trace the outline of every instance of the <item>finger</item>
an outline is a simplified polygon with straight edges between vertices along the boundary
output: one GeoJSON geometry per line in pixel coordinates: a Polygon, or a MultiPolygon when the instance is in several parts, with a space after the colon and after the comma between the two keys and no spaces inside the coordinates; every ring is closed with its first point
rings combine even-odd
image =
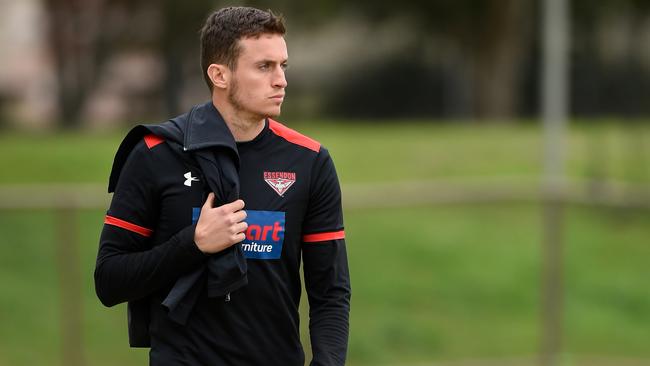
{"type": "Polygon", "coordinates": [[[243,241],[245,239],[245,235],[244,233],[240,233],[233,236],[234,243],[232,244],[237,243],[243,241]]]}
{"type": "Polygon", "coordinates": [[[240,222],[242,223],[235,224],[233,227],[234,231],[237,233],[245,233],[248,227],[248,224],[245,222],[240,222]]]}
{"type": "Polygon", "coordinates": [[[210,192],[207,197],[202,209],[208,209],[213,207],[213,205],[215,194],[212,192],[210,192]]]}
{"type": "Polygon", "coordinates": [[[240,199],[221,206],[226,212],[236,212],[244,208],[244,201],[240,199]]]}
{"type": "Polygon", "coordinates": [[[246,211],[242,210],[235,212],[232,217],[234,222],[238,223],[239,222],[243,221],[246,219],[247,215],[246,211]]]}

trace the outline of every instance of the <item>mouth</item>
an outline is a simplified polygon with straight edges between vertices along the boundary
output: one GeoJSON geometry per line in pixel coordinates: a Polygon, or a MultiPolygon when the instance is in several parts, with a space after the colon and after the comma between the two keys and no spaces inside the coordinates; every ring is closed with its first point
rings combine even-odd
{"type": "Polygon", "coordinates": [[[285,95],[283,94],[279,94],[277,95],[271,96],[270,99],[277,100],[283,100],[285,95]]]}

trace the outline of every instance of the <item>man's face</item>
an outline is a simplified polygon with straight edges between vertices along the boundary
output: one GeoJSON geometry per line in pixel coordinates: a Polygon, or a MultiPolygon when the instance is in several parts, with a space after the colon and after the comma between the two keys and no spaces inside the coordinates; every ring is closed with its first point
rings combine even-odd
{"type": "Polygon", "coordinates": [[[264,34],[257,38],[245,38],[240,40],[240,53],[237,62],[237,66],[233,72],[228,92],[228,100],[237,111],[251,115],[256,118],[274,117],[279,116],[287,84],[285,76],[285,70],[287,66],[288,54],[285,39],[281,35],[264,34]]]}

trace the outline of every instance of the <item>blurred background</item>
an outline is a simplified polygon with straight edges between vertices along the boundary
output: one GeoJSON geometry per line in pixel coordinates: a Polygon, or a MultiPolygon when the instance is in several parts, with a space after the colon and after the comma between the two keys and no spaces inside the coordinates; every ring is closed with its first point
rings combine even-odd
{"type": "MultiPolygon", "coordinates": [[[[146,365],[147,350],[128,348],[125,305],[104,309],[95,296],[92,276],[99,234],[110,197],[105,190],[115,150],[130,126],[164,120],[210,98],[199,67],[198,31],[209,11],[223,6],[244,5],[269,8],[286,16],[290,59],[287,95],[280,121],[324,143],[334,157],[342,185],[353,292],[348,363],[352,365],[650,365],[650,46],[650,2],[642,0],[566,0],[567,17],[543,17],[546,0],[357,0],[193,1],[149,0],[0,0],[0,331],[0,365],[146,365]],[[560,87],[546,89],[544,30],[562,29],[567,20],[566,49],[559,48],[560,87]],[[545,107],[553,97],[559,101],[558,114],[545,107]]],[[[301,325],[308,346],[306,314],[301,325]]]]}

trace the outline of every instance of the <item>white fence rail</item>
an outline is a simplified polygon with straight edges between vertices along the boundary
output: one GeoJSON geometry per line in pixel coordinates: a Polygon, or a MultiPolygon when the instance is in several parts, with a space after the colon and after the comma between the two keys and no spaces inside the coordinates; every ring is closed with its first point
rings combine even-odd
{"type": "MultiPolygon", "coordinates": [[[[406,181],[367,183],[349,183],[342,186],[344,207],[350,209],[383,208],[406,208],[414,206],[454,204],[524,202],[541,202],[541,182],[531,178],[512,177],[508,178],[489,179],[483,178],[456,180],[406,181]]],[[[55,209],[107,209],[110,198],[105,185],[97,184],[23,184],[19,185],[0,185],[0,210],[55,209]]],[[[564,192],[557,192],[557,198],[568,203],[629,208],[650,208],[650,184],[635,184],[612,181],[571,180],[567,182],[564,192]]]]}

